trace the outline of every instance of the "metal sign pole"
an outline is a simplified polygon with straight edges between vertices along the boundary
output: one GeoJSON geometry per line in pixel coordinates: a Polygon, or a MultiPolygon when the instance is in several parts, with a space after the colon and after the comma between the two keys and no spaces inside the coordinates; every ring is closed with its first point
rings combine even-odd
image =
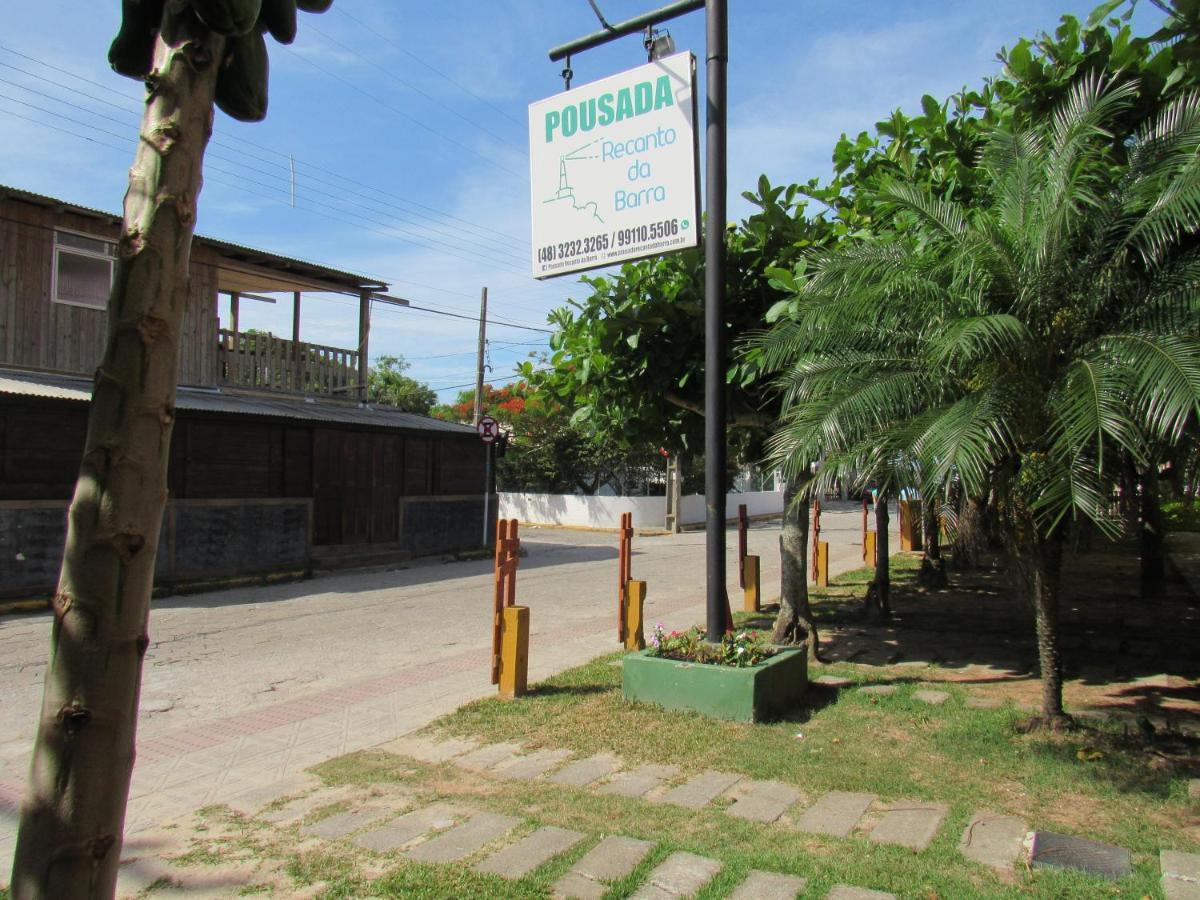
{"type": "Polygon", "coordinates": [[[706,243],[706,331],[705,378],[706,528],[707,576],[706,583],[707,639],[719,642],[726,623],[725,496],[726,428],[725,378],[726,338],[724,327],[725,279],[726,166],[726,111],[728,48],[728,0],[682,0],[551,49],[550,60],[557,61],[703,7],[706,11],[707,116],[706,123],[707,147],[706,191],[707,230],[706,243]]]}
{"type": "Polygon", "coordinates": [[[499,426],[496,420],[487,414],[477,419],[476,428],[481,440],[485,445],[484,515],[483,528],[483,546],[487,546],[489,530],[490,496],[492,484],[493,452],[493,445],[499,435],[499,426]]]}
{"type": "Polygon", "coordinates": [[[492,444],[488,442],[485,446],[486,463],[485,468],[484,502],[483,533],[483,545],[486,549],[488,543],[489,527],[490,497],[492,458],[492,444]]]}
{"type": "Polygon", "coordinates": [[[706,191],[705,312],[706,332],[705,379],[706,534],[707,576],[706,582],[707,640],[714,642],[720,641],[725,629],[726,593],[725,523],[726,427],[726,340],[724,314],[725,296],[726,138],[726,83],[728,52],[727,0],[708,0],[706,7],[707,108],[706,129],[707,150],[706,191]]]}

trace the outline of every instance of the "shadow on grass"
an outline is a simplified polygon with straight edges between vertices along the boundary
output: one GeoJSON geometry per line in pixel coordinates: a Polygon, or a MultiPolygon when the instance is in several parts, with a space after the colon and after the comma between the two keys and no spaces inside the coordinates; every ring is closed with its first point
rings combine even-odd
{"type": "Polygon", "coordinates": [[[810,682],[806,691],[803,706],[793,710],[787,714],[771,721],[795,723],[806,723],[824,709],[837,703],[840,691],[836,687],[810,682]]]}
{"type": "Polygon", "coordinates": [[[524,696],[530,698],[561,696],[572,696],[579,697],[616,691],[620,691],[620,685],[604,684],[594,684],[562,685],[543,682],[530,687],[524,696]]]}

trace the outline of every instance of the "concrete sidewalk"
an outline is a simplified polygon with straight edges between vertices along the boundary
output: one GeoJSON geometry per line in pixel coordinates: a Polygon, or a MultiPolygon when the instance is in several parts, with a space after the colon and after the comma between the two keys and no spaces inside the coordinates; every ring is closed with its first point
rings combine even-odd
{"type": "MultiPolygon", "coordinates": [[[[152,616],[152,644],[146,657],[136,763],[126,818],[126,838],[182,819],[199,807],[291,782],[306,768],[324,760],[395,739],[472,700],[495,694],[489,682],[491,583],[490,562],[432,563],[392,572],[344,575],[296,584],[157,600],[152,616]]],[[[616,640],[616,549],[613,535],[527,528],[521,537],[529,551],[518,576],[518,602],[531,607],[530,681],[538,680],[620,647],[616,640]]],[[[0,617],[0,638],[7,650],[0,677],[6,700],[0,719],[0,883],[7,884],[15,842],[18,808],[40,701],[50,616],[0,617]]],[[[635,538],[634,577],[648,581],[646,622],[679,629],[703,620],[704,534],[635,538]]],[[[861,513],[848,508],[826,510],[821,537],[831,541],[831,573],[861,566],[861,513]]],[[[778,523],[756,523],[749,535],[750,552],[761,555],[764,601],[779,596],[778,523]]],[[[735,577],[736,532],[728,532],[730,590],[735,609],[740,606],[735,577]]]]}

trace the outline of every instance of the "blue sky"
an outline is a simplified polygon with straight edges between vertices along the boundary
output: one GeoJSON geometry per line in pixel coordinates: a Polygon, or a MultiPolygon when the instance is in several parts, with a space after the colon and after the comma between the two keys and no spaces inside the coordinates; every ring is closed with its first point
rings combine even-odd
{"type": "MultiPolygon", "coordinates": [[[[545,348],[545,333],[512,326],[545,327],[546,311],[587,292],[572,275],[540,284],[530,276],[527,104],[561,90],[560,65],[548,62],[547,49],[599,27],[587,0],[446,0],[438,4],[373,0],[337,0],[324,16],[301,15],[299,38],[290,48],[271,43],[270,109],[266,122],[247,125],[217,113],[200,206],[199,233],[384,279],[400,295],[421,306],[466,316],[477,316],[480,288],[487,287],[491,323],[489,356],[495,384],[511,379],[513,363],[545,348]],[[290,157],[296,168],[296,206],[290,205],[290,157]]],[[[1093,3],[1035,0],[864,0],[860,2],[732,0],[730,15],[730,219],[748,212],[739,195],[764,173],[777,184],[831,176],[830,153],[840,133],[866,130],[896,107],[916,111],[925,92],[941,98],[999,71],[996,52],[1019,38],[1054,28],[1063,12],[1086,18],[1093,3]]],[[[140,112],[140,85],[110,72],[105,54],[120,17],[118,0],[11,0],[0,36],[0,182],[113,212],[120,208],[140,112]]],[[[449,398],[473,379],[478,323],[421,310],[375,307],[371,354],[401,354],[412,362],[411,373],[449,398]]],[[[346,296],[313,297],[305,302],[302,339],[347,347],[355,345],[357,303],[346,296]]],[[[574,58],[576,86],[645,62],[640,40],[634,36],[574,58]]],[[[290,335],[290,305],[242,303],[241,324],[290,335]]],[[[703,15],[696,12],[669,25],[679,50],[691,49],[704,63],[703,15]]],[[[664,4],[664,0],[597,0],[609,21],[619,21],[664,4]]],[[[1134,23],[1142,34],[1157,24],[1159,13],[1142,3],[1134,23]]]]}

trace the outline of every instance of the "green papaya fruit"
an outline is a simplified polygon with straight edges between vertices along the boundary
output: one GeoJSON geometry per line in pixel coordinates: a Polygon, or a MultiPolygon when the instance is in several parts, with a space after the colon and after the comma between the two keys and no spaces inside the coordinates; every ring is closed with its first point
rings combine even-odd
{"type": "Polygon", "coordinates": [[[328,10],[332,4],[332,0],[296,0],[296,4],[299,10],[311,13],[322,13],[328,10]]]}
{"type": "Polygon", "coordinates": [[[258,20],[263,0],[191,0],[193,10],[201,21],[214,32],[229,37],[241,36],[250,32],[258,20]]]}
{"type": "Polygon", "coordinates": [[[163,16],[164,0],[123,0],[121,26],[109,49],[108,56],[111,67],[119,74],[134,78],[144,78],[152,69],[155,41],[163,16]]]}
{"type": "Polygon", "coordinates": [[[226,55],[218,72],[215,94],[216,105],[234,119],[251,122],[262,120],[266,116],[268,100],[269,61],[267,48],[263,34],[256,29],[247,34],[231,38],[226,42],[226,55]]]}
{"type": "Polygon", "coordinates": [[[264,26],[276,41],[282,44],[290,44],[294,41],[297,30],[297,13],[296,0],[262,0],[262,6],[260,16],[260,26],[264,26]]]}

